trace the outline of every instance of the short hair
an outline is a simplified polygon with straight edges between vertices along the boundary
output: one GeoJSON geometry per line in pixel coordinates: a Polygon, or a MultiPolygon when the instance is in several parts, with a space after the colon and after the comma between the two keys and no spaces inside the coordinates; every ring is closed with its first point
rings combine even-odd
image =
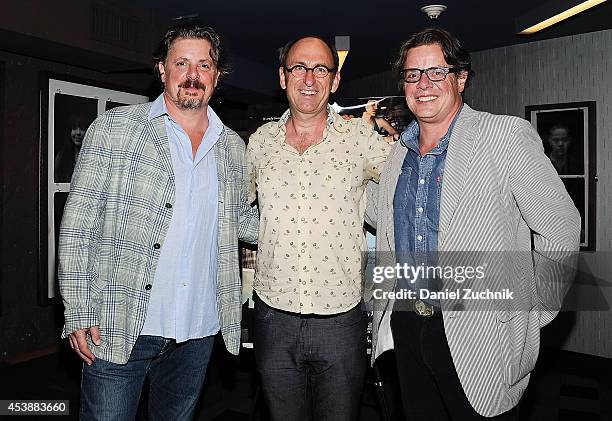
{"type": "Polygon", "coordinates": [[[289,42],[279,49],[279,63],[280,67],[286,67],[286,61],[289,53],[292,47],[298,42],[304,39],[308,38],[312,38],[317,39],[324,43],[330,51],[332,55],[333,61],[333,67],[337,73],[339,65],[339,58],[337,50],[333,44],[323,38],[319,36],[313,35],[304,35],[289,42]]]}
{"type": "Polygon", "coordinates": [[[552,132],[555,130],[565,130],[565,134],[567,139],[571,142],[573,142],[573,139],[571,131],[568,125],[567,125],[563,123],[558,123],[554,124],[549,128],[547,133],[545,134],[544,139],[548,142],[549,142],[551,137],[552,137],[552,132]]]}
{"type": "Polygon", "coordinates": [[[413,48],[425,45],[436,44],[440,46],[445,60],[449,65],[459,67],[468,72],[468,77],[466,81],[465,87],[469,86],[470,79],[474,76],[474,72],[471,68],[471,58],[470,54],[461,44],[458,39],[447,30],[440,28],[431,27],[423,30],[412,35],[403,43],[398,54],[397,58],[392,65],[393,72],[397,77],[399,81],[399,87],[402,88],[404,81],[401,75],[408,51],[413,48]]]}
{"type": "Polygon", "coordinates": [[[564,123],[556,123],[550,127],[548,131],[551,132],[554,130],[563,129],[569,134],[570,132],[569,126],[564,123]]]}
{"type": "Polygon", "coordinates": [[[161,82],[161,76],[159,72],[158,64],[165,61],[170,50],[174,42],[178,39],[201,39],[209,41],[211,45],[210,55],[221,77],[222,76],[228,74],[230,70],[225,49],[220,36],[212,27],[196,22],[187,22],[178,24],[170,28],[166,33],[153,55],[153,68],[156,78],[161,82]]]}

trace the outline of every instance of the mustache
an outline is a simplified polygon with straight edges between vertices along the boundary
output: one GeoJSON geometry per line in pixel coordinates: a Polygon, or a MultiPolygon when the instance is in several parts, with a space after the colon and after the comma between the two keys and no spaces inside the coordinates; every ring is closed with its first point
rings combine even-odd
{"type": "Polygon", "coordinates": [[[188,79],[177,86],[180,88],[193,88],[205,90],[205,85],[200,82],[199,80],[195,79],[188,79]]]}

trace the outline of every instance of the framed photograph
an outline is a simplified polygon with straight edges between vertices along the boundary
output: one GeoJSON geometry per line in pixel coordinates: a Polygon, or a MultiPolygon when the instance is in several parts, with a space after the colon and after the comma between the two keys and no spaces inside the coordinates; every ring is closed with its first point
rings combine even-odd
{"type": "Polygon", "coordinates": [[[596,246],[595,230],[596,224],[596,118],[596,105],[594,101],[554,104],[526,106],[525,111],[526,117],[536,129],[542,139],[545,151],[558,173],[582,218],[582,224],[580,244],[582,250],[594,251],[596,246]]]}
{"type": "Polygon", "coordinates": [[[57,279],[57,242],[63,211],[70,189],[70,184],[75,165],[78,159],[82,143],[87,129],[97,116],[110,109],[119,106],[147,102],[148,96],[126,92],[83,80],[70,80],[66,77],[46,73],[41,76],[40,99],[41,103],[40,124],[41,129],[40,148],[40,189],[39,288],[39,303],[46,304],[52,302],[59,294],[57,279]]]}

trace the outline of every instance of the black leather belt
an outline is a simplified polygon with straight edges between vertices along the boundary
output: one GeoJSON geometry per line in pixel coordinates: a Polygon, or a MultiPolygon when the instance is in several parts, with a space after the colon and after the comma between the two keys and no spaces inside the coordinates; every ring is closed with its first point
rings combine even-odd
{"type": "Polygon", "coordinates": [[[419,316],[424,318],[435,317],[441,317],[442,313],[439,307],[435,307],[420,299],[414,300],[396,300],[393,306],[393,311],[409,311],[413,312],[419,316]]]}
{"type": "Polygon", "coordinates": [[[433,316],[437,313],[441,313],[439,309],[435,308],[431,305],[421,300],[415,300],[414,303],[414,309],[415,313],[422,317],[431,317],[433,316]]]}

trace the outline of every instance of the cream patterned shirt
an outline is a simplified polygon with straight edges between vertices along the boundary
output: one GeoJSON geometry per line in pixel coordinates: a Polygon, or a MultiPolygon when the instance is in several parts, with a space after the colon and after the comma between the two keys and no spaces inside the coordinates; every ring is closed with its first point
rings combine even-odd
{"type": "Polygon", "coordinates": [[[288,110],[279,121],[265,124],[252,135],[247,146],[247,168],[250,179],[250,201],[258,200],[260,215],[260,227],[254,288],[262,300],[272,307],[295,313],[334,314],[348,311],[360,301],[362,293],[362,251],[367,250],[363,230],[365,206],[365,186],[369,180],[378,180],[391,146],[359,118],[346,121],[328,107],[328,120],[321,142],[308,148],[302,155],[285,143],[285,125],[289,116],[288,110]]]}

